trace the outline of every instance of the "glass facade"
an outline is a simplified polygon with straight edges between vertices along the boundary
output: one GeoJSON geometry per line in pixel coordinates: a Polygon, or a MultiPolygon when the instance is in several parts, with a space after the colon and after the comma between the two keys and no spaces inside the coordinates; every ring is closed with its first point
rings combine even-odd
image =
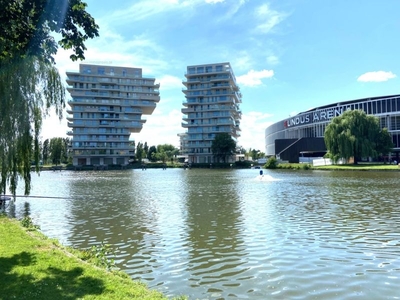
{"type": "Polygon", "coordinates": [[[400,95],[387,96],[368,98],[337,103],[313,109],[299,114],[291,118],[273,124],[265,129],[265,135],[266,155],[276,155],[275,150],[275,140],[280,139],[297,139],[309,137],[323,137],[325,129],[327,125],[333,117],[338,116],[346,110],[353,110],[357,109],[362,110],[367,114],[378,117],[381,128],[387,128],[393,139],[394,145],[394,152],[400,152],[400,95]]]}

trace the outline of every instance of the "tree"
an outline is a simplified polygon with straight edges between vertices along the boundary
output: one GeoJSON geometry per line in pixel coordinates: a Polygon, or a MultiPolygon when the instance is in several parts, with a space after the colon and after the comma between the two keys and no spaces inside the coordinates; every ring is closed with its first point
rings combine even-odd
{"type": "Polygon", "coordinates": [[[385,147],[389,144],[381,144],[382,141],[387,139],[387,135],[386,131],[380,129],[378,118],[367,114],[363,111],[359,110],[347,110],[340,116],[333,118],[326,128],[324,136],[325,143],[332,159],[336,161],[340,158],[348,159],[353,158],[355,165],[363,157],[376,157],[379,150],[389,150],[385,147]]]}
{"type": "Polygon", "coordinates": [[[151,156],[151,160],[154,161],[160,160],[165,163],[168,160],[173,160],[174,155],[178,155],[179,151],[176,147],[170,144],[161,144],[163,145],[158,145],[157,148],[153,146],[151,146],[149,152],[149,156],[151,156]]]}
{"type": "Polygon", "coordinates": [[[253,148],[250,152],[252,160],[254,161],[255,160],[258,158],[258,154],[259,150],[254,149],[253,148]]]}
{"type": "Polygon", "coordinates": [[[220,133],[215,136],[215,137],[213,141],[212,140],[211,150],[213,154],[218,161],[221,159],[225,162],[226,162],[226,158],[235,154],[236,147],[236,143],[228,133],[220,133]]]}
{"type": "Polygon", "coordinates": [[[144,157],[144,153],[143,144],[140,142],[139,141],[136,147],[136,149],[135,156],[138,161],[141,162],[143,157],[144,157]]]}
{"type": "Polygon", "coordinates": [[[43,142],[42,151],[42,155],[43,163],[46,164],[49,157],[49,139],[47,139],[43,142]]]}
{"type": "Polygon", "coordinates": [[[179,151],[175,146],[174,146],[170,144],[163,144],[157,146],[157,151],[155,157],[158,160],[160,160],[164,162],[165,163],[167,159],[169,160],[173,160],[173,156],[180,152],[179,151]]]}
{"type": "Polygon", "coordinates": [[[168,157],[167,153],[163,150],[159,151],[161,152],[156,151],[158,152],[152,152],[152,161],[162,161],[164,163],[167,161],[168,157]]]}
{"type": "Polygon", "coordinates": [[[57,165],[61,163],[67,163],[68,161],[68,148],[69,140],[70,139],[66,138],[56,137],[58,138],[52,138],[50,141],[48,149],[49,154],[49,158],[50,158],[52,163],[57,165]]]}
{"type": "Polygon", "coordinates": [[[57,165],[61,163],[62,152],[63,147],[63,143],[62,138],[52,138],[50,141],[49,150],[50,154],[50,158],[52,162],[52,163],[57,165]]]}
{"type": "Polygon", "coordinates": [[[392,138],[392,137],[388,131],[387,128],[383,128],[380,132],[380,133],[378,137],[376,148],[377,153],[380,154],[385,157],[386,156],[391,152],[394,146],[394,144],[392,138]]]}
{"type": "Polygon", "coordinates": [[[145,155],[146,157],[148,155],[149,149],[147,142],[145,142],[143,148],[145,155]]]}
{"type": "Polygon", "coordinates": [[[1,173],[0,193],[5,193],[7,184],[15,196],[18,179],[23,178],[25,185],[25,194],[30,194],[30,182],[31,158],[35,161],[37,172],[39,168],[39,136],[42,124],[42,119],[48,112],[52,106],[60,118],[62,118],[62,110],[65,106],[65,90],[53,58],[57,51],[58,45],[65,49],[72,49],[71,60],[84,59],[85,41],[98,35],[98,27],[91,16],[85,10],[86,4],[78,0],[63,1],[59,0],[22,0],[16,1],[0,0],[0,23],[2,29],[0,35],[0,162],[1,173]],[[57,43],[53,37],[54,32],[62,37],[57,43]]]}
{"type": "Polygon", "coordinates": [[[22,0],[16,1],[0,0],[0,22],[2,29],[0,36],[0,60],[24,57],[34,57],[43,59],[47,62],[55,63],[53,57],[57,51],[58,45],[65,49],[73,49],[73,54],[69,57],[74,61],[79,59],[84,60],[84,52],[86,49],[84,42],[88,39],[98,36],[98,27],[91,15],[86,12],[87,4],[79,0],[22,0]],[[53,37],[53,33],[59,34],[62,38],[57,42],[53,37]]]}
{"type": "Polygon", "coordinates": [[[147,156],[147,158],[151,161],[155,161],[158,159],[155,156],[155,155],[157,152],[157,148],[155,146],[151,146],[148,151],[147,156]]]}

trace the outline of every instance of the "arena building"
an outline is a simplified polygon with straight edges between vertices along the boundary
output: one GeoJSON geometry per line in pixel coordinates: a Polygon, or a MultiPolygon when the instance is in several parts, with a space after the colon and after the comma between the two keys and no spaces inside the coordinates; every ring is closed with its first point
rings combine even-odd
{"type": "Polygon", "coordinates": [[[305,111],[294,116],[271,125],[265,131],[266,156],[272,156],[273,155],[280,159],[294,163],[300,161],[302,157],[322,157],[327,151],[324,141],[324,132],[326,127],[332,118],[339,116],[345,111],[358,109],[362,110],[367,114],[378,117],[381,128],[387,128],[393,139],[394,147],[391,157],[399,162],[400,142],[400,95],[375,97],[346,101],[323,106],[305,111]]]}

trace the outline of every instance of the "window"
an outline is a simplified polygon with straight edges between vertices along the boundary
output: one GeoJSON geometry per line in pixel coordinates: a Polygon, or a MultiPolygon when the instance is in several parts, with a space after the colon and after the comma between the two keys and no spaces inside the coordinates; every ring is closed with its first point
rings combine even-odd
{"type": "Polygon", "coordinates": [[[391,99],[391,111],[393,112],[397,111],[396,103],[396,99],[391,99]]]}
{"type": "Polygon", "coordinates": [[[377,113],[380,114],[382,112],[381,107],[381,101],[377,101],[376,104],[377,102],[377,113]]]}
{"type": "Polygon", "coordinates": [[[98,71],[97,73],[101,75],[105,74],[105,68],[104,67],[100,67],[99,66],[98,71]]]}
{"type": "Polygon", "coordinates": [[[387,109],[386,108],[386,103],[387,101],[386,100],[382,100],[381,104],[382,102],[382,113],[386,113],[387,109]]]}
{"type": "Polygon", "coordinates": [[[375,101],[371,103],[372,107],[372,112],[369,113],[376,114],[377,111],[376,106],[376,101],[375,101]]]}

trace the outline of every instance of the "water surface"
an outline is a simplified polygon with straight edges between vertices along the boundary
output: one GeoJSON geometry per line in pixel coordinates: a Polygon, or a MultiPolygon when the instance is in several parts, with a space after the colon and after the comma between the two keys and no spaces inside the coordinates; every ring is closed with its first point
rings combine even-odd
{"type": "Polygon", "coordinates": [[[58,239],[64,244],[79,248],[87,248],[105,241],[115,249],[117,266],[136,280],[140,280],[170,296],[185,294],[191,299],[398,299],[400,295],[400,205],[399,188],[400,172],[265,171],[261,178],[257,170],[218,170],[148,169],[140,170],[74,172],[44,172],[34,177],[32,194],[43,198],[18,198],[11,210],[18,217],[22,217],[28,201],[31,216],[45,234],[58,239]],[[54,196],[61,198],[44,198],[54,196]]]}

